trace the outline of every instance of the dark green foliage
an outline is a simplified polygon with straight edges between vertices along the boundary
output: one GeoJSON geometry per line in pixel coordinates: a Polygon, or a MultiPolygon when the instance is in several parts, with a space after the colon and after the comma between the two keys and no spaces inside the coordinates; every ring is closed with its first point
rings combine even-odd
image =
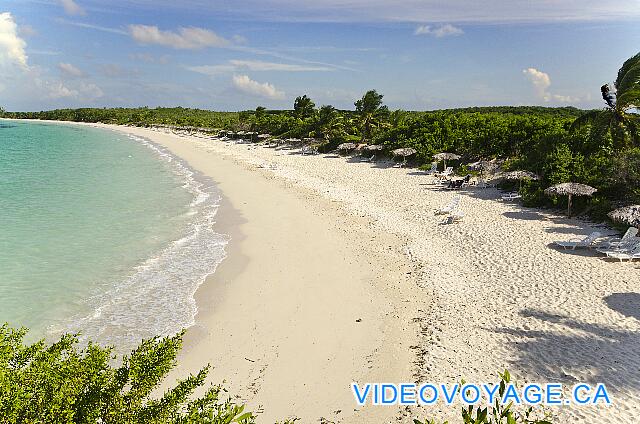
{"type": "Polygon", "coordinates": [[[157,125],[159,124],[224,129],[230,129],[238,125],[238,112],[216,112],[178,107],[174,108],[160,108],[152,109],[143,107],[141,108],[102,108],[62,109],[40,112],[13,112],[4,114],[7,118],[30,119],[55,120],[82,122],[96,122],[125,125],[130,124],[142,126],[157,125]]]}
{"type": "Polygon", "coordinates": [[[389,109],[382,103],[383,96],[374,90],[371,90],[366,92],[362,98],[354,103],[355,107],[355,111],[358,118],[358,123],[362,142],[371,139],[374,131],[382,126],[386,122],[389,117],[389,109]]]}
{"type": "Polygon", "coordinates": [[[161,396],[153,396],[159,385],[176,364],[175,358],[182,346],[182,333],[169,337],[146,340],[128,356],[124,357],[120,366],[114,368],[111,364],[114,359],[111,348],[103,348],[91,343],[84,349],[79,349],[77,336],[65,335],[48,347],[43,340],[29,346],[22,343],[27,330],[13,330],[5,324],[0,329],[0,415],[2,423],[139,423],[253,423],[255,417],[250,413],[244,413],[243,407],[222,399],[225,391],[219,386],[212,386],[200,397],[193,397],[193,392],[204,384],[209,368],[205,367],[197,374],[180,381],[161,396]]]}
{"type": "MultiPolygon", "coordinates": [[[[545,418],[536,418],[536,416],[541,414],[541,411],[535,411],[530,407],[522,411],[515,411],[513,403],[511,402],[505,405],[502,404],[501,400],[505,393],[506,387],[511,381],[511,377],[508,371],[500,374],[500,378],[498,394],[492,407],[476,408],[472,405],[462,408],[462,423],[467,424],[552,424],[545,418]]],[[[422,421],[414,419],[414,424],[439,424],[434,420],[428,420],[422,421]]],[[[447,422],[442,424],[448,424],[447,422]]]]}
{"type": "Polygon", "coordinates": [[[315,104],[308,96],[304,95],[296,98],[294,102],[294,116],[302,120],[309,118],[314,115],[315,108],[315,104]]]}
{"type": "Polygon", "coordinates": [[[621,148],[640,145],[640,117],[637,113],[637,109],[640,104],[640,52],[624,62],[618,73],[617,78],[614,84],[615,93],[607,83],[601,87],[601,94],[607,108],[599,111],[593,111],[582,116],[575,121],[572,127],[576,129],[588,124],[592,132],[599,138],[610,136],[612,141],[616,147],[621,148]]]}

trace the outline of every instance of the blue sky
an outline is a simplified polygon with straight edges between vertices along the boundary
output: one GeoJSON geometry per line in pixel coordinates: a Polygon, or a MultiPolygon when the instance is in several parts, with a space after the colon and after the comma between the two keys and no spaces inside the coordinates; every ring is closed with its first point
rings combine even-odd
{"type": "Polygon", "coordinates": [[[601,106],[599,86],[613,80],[622,61],[640,51],[640,0],[454,0],[444,1],[422,0],[218,0],[2,0],[0,14],[0,105],[9,110],[37,110],[61,107],[100,106],[181,106],[223,110],[253,109],[258,105],[274,108],[290,108],[296,95],[307,94],[317,103],[347,108],[368,89],[377,89],[390,107],[416,110],[489,105],[601,106]]]}

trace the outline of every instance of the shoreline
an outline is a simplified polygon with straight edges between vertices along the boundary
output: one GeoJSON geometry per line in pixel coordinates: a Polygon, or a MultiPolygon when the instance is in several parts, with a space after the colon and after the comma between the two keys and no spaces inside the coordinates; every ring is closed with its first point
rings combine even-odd
{"type": "MultiPolygon", "coordinates": [[[[412,418],[459,421],[459,408],[437,404],[430,408],[364,408],[357,411],[350,391],[343,399],[336,395],[346,381],[455,383],[463,379],[473,383],[496,382],[497,373],[507,368],[518,382],[605,383],[615,402],[610,408],[566,407],[550,409],[556,422],[631,422],[640,410],[636,400],[640,391],[640,351],[637,294],[640,290],[637,264],[601,261],[592,251],[563,251],[551,247],[553,240],[566,240],[596,231],[615,236],[613,231],[598,224],[497,200],[496,189],[460,191],[465,218],[459,225],[444,225],[432,211],[448,203],[453,193],[434,189],[422,173],[328,155],[302,156],[290,149],[271,149],[168,134],[146,129],[118,127],[120,131],[145,133],[198,170],[216,179],[223,194],[219,223],[237,229],[233,264],[230,245],[227,258],[197,292],[199,333],[189,338],[178,376],[196,369],[201,359],[218,359],[212,381],[228,380],[230,392],[259,412],[258,423],[299,414],[305,423],[322,417],[334,422],[412,422],[412,418]],[[290,221],[292,230],[305,229],[306,217],[313,217],[309,227],[318,229],[318,246],[338,245],[350,253],[330,256],[349,273],[372,276],[366,281],[350,281],[351,298],[367,297],[368,304],[345,305],[370,313],[360,324],[379,319],[377,327],[350,326],[349,316],[334,324],[348,335],[365,335],[351,346],[365,346],[375,353],[367,356],[354,349],[344,356],[349,359],[335,373],[313,372],[294,378],[271,379],[278,363],[311,368],[322,360],[304,362],[294,355],[284,359],[273,353],[274,339],[264,331],[245,337],[258,328],[234,321],[216,322],[221,317],[246,316],[258,326],[278,318],[279,310],[294,306],[315,307],[308,299],[291,300],[291,286],[274,297],[276,310],[252,310],[232,294],[263,293],[274,287],[260,282],[262,273],[273,273],[274,263],[252,271],[265,252],[256,246],[294,247],[290,253],[275,258],[293,258],[314,237],[279,238],[282,230],[258,241],[259,228],[282,224],[281,214],[266,220],[264,214],[274,205],[242,197],[253,190],[262,195],[277,191],[301,219],[290,221]],[[300,381],[326,388],[316,400],[300,381]],[[220,340],[234,340],[224,353],[214,352],[220,340]],[[245,218],[243,222],[224,221],[237,211],[245,218]],[[225,375],[222,361],[236,374],[225,375]],[[225,324],[238,330],[235,339],[225,324]],[[313,398],[313,405],[295,403],[313,398]]],[[[298,351],[295,341],[310,337],[305,331],[282,335],[274,343],[298,351]]],[[[309,328],[322,329],[332,322],[308,316],[309,328]]],[[[317,253],[313,250],[291,263],[295,268],[317,253]]],[[[294,368],[281,367],[275,374],[286,377],[294,368]]],[[[341,334],[324,334],[327,346],[341,334]]],[[[260,308],[268,298],[263,297],[251,305],[260,308]]],[[[329,287],[341,295],[342,285],[329,287]]]]}
{"type": "Polygon", "coordinates": [[[149,131],[127,128],[122,130],[158,143],[216,182],[223,197],[216,218],[216,231],[230,235],[226,258],[198,289],[196,324],[188,330],[176,376],[183,376],[210,362],[214,367],[209,380],[215,382],[227,381],[226,387],[252,410],[259,411],[258,422],[270,423],[284,418],[298,417],[307,422],[323,418],[343,422],[389,422],[400,413],[400,408],[356,408],[349,385],[352,381],[411,380],[413,359],[409,346],[415,344],[415,331],[409,329],[415,311],[408,307],[411,284],[405,283],[410,267],[402,255],[402,243],[393,236],[377,234],[369,228],[369,222],[346,214],[341,208],[307,190],[295,190],[287,183],[216,154],[205,154],[180,138],[149,131]],[[367,243],[376,238],[384,242],[388,252],[367,248],[367,243]],[[401,301],[397,296],[402,293],[406,297],[401,301]]]}

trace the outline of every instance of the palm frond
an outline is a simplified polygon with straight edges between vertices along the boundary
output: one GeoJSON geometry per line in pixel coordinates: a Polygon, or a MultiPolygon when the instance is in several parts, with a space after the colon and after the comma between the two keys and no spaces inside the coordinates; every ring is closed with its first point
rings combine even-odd
{"type": "Polygon", "coordinates": [[[640,80],[640,60],[635,65],[629,68],[623,77],[619,82],[617,87],[618,95],[623,95],[625,92],[639,88],[640,80]]]}
{"type": "Polygon", "coordinates": [[[639,87],[626,91],[618,96],[617,101],[618,108],[622,109],[622,110],[635,107],[640,109],[640,87],[639,87]]]}
{"type": "Polygon", "coordinates": [[[571,125],[571,130],[573,131],[578,129],[586,125],[593,125],[601,114],[610,112],[606,110],[594,110],[586,113],[577,118],[571,125]]]}
{"type": "Polygon", "coordinates": [[[636,65],[640,63],[640,51],[639,53],[625,61],[619,71],[615,84],[616,89],[620,90],[622,81],[625,77],[628,71],[636,65]]]}

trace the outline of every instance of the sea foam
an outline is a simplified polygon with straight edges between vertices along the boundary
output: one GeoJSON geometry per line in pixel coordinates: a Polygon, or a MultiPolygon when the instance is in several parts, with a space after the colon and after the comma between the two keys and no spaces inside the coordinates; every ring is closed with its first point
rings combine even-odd
{"type": "Polygon", "coordinates": [[[80,332],[83,340],[91,339],[101,344],[114,345],[118,351],[127,351],[136,346],[143,338],[170,335],[194,325],[197,312],[195,292],[209,274],[213,273],[226,256],[225,248],[230,238],[213,230],[221,196],[215,185],[200,177],[180,159],[174,156],[165,149],[145,139],[128,134],[131,139],[149,147],[159,159],[168,163],[172,170],[184,181],[183,186],[193,197],[188,211],[189,221],[183,235],[140,264],[125,278],[115,282],[107,291],[94,296],[89,300],[93,312],[87,316],[75,317],[63,331],[80,332]]]}

